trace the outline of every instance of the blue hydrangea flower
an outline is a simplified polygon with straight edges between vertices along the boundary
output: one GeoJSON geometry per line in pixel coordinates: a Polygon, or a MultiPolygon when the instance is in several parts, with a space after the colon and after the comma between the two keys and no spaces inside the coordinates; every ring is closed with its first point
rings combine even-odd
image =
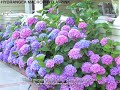
{"type": "Polygon", "coordinates": [[[39,36],[39,38],[43,38],[47,36],[47,34],[45,33],[41,33],[39,36]]]}
{"type": "Polygon", "coordinates": [[[26,70],[26,74],[29,79],[32,79],[33,77],[37,77],[36,76],[35,72],[31,71],[30,67],[27,67],[26,70]]]}
{"type": "Polygon", "coordinates": [[[53,59],[54,60],[56,64],[60,64],[64,62],[64,57],[61,55],[55,55],[53,59]]]}
{"type": "Polygon", "coordinates": [[[40,68],[38,72],[38,73],[41,77],[45,76],[47,72],[46,73],[46,68],[40,68]]]}
{"type": "Polygon", "coordinates": [[[49,39],[54,40],[57,36],[60,31],[61,30],[55,29],[48,35],[48,37],[49,39]]]}

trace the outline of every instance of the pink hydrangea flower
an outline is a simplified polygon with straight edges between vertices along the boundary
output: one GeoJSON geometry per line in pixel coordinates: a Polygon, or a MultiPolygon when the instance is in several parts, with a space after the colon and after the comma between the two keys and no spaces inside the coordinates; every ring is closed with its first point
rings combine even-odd
{"type": "Polygon", "coordinates": [[[107,43],[108,38],[106,37],[107,38],[103,38],[100,42],[102,46],[105,46],[107,43]]]}
{"type": "Polygon", "coordinates": [[[28,66],[30,66],[34,60],[33,57],[29,57],[31,58],[28,58],[27,63],[28,66]]]}
{"type": "Polygon", "coordinates": [[[68,32],[64,30],[62,32],[61,30],[58,34],[58,36],[61,35],[68,36],[68,32]]]}
{"type": "Polygon", "coordinates": [[[91,72],[96,73],[100,72],[101,68],[102,67],[98,64],[93,64],[90,68],[91,72]]]}
{"type": "Polygon", "coordinates": [[[105,74],[106,71],[104,67],[102,65],[100,68],[100,72],[99,70],[98,74],[101,75],[105,74]]]}
{"type": "Polygon", "coordinates": [[[60,29],[63,31],[69,31],[71,29],[69,25],[65,25],[60,29]]]}
{"type": "Polygon", "coordinates": [[[38,21],[35,17],[31,17],[27,18],[27,24],[28,26],[32,26],[34,24],[38,21]]]}
{"type": "Polygon", "coordinates": [[[81,22],[78,24],[78,28],[82,28],[82,29],[87,27],[87,24],[85,22],[81,22]]]}
{"type": "Polygon", "coordinates": [[[58,46],[62,45],[68,42],[68,38],[67,37],[63,35],[60,35],[56,37],[55,42],[58,46]]]}
{"type": "Polygon", "coordinates": [[[119,56],[115,58],[115,61],[117,65],[120,65],[120,56],[119,56]]]}
{"type": "Polygon", "coordinates": [[[102,64],[108,65],[112,64],[113,59],[112,56],[108,55],[103,55],[101,61],[102,59],[102,64]]]}
{"type": "Polygon", "coordinates": [[[75,48],[71,49],[68,53],[69,58],[74,59],[79,59],[83,56],[80,54],[80,49],[78,48],[75,48]]]}
{"type": "Polygon", "coordinates": [[[32,35],[32,31],[28,28],[23,28],[20,33],[20,37],[22,38],[26,38],[32,35]]]}
{"type": "Polygon", "coordinates": [[[19,49],[26,43],[26,40],[24,39],[20,39],[16,40],[16,44],[18,50],[19,49]]]}
{"type": "Polygon", "coordinates": [[[49,8],[48,12],[51,13],[54,11],[54,8],[49,8]]]}
{"type": "Polygon", "coordinates": [[[51,59],[46,62],[46,67],[49,68],[53,68],[55,64],[55,61],[51,59]]]}
{"type": "Polygon", "coordinates": [[[85,64],[84,62],[81,68],[82,72],[88,73],[92,72],[90,70],[90,67],[93,65],[89,62],[85,62],[85,64]]]}
{"type": "Polygon", "coordinates": [[[20,36],[20,32],[18,31],[14,31],[12,35],[13,40],[14,39],[18,39],[20,36]]]}
{"type": "Polygon", "coordinates": [[[68,37],[74,40],[77,39],[81,37],[81,34],[79,30],[75,29],[71,29],[68,34],[68,37]]]}

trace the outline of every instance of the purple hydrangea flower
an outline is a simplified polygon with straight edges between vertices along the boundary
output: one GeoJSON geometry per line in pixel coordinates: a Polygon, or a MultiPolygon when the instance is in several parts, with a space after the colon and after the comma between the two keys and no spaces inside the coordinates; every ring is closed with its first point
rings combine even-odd
{"type": "Polygon", "coordinates": [[[40,68],[40,67],[37,61],[35,60],[34,60],[31,65],[30,68],[31,70],[37,72],[40,68]]]}
{"type": "Polygon", "coordinates": [[[94,52],[92,51],[88,51],[87,56],[90,56],[94,54],[94,52]]]}
{"type": "Polygon", "coordinates": [[[60,31],[58,34],[58,36],[61,35],[68,36],[68,32],[63,30],[64,31],[60,31]]]}
{"type": "Polygon", "coordinates": [[[91,86],[94,82],[94,80],[91,75],[84,75],[86,76],[82,77],[82,79],[84,87],[86,87],[91,86]]]}
{"type": "Polygon", "coordinates": [[[90,67],[93,65],[89,62],[84,62],[86,63],[83,63],[81,68],[82,70],[82,72],[88,73],[92,72],[90,70],[90,67]]]}
{"type": "Polygon", "coordinates": [[[99,70],[98,74],[101,75],[105,74],[106,71],[104,67],[102,65],[100,68],[100,72],[99,70]]]}
{"type": "Polygon", "coordinates": [[[41,77],[45,76],[47,72],[46,73],[46,68],[40,68],[38,72],[38,73],[41,77]]]}
{"type": "Polygon", "coordinates": [[[20,49],[20,53],[23,55],[27,55],[30,51],[30,46],[28,44],[24,44],[20,49]]]}
{"type": "Polygon", "coordinates": [[[75,48],[71,49],[68,53],[69,58],[74,59],[79,59],[83,56],[80,54],[80,49],[78,48],[75,48]]]}
{"type": "Polygon", "coordinates": [[[107,82],[106,77],[102,77],[102,79],[97,81],[99,85],[100,84],[102,85],[106,84],[106,80],[107,82]]]}
{"type": "Polygon", "coordinates": [[[17,47],[17,49],[20,49],[26,42],[26,40],[24,39],[19,39],[15,41],[15,43],[17,47]]]}
{"type": "Polygon", "coordinates": [[[49,68],[53,68],[55,63],[55,61],[51,59],[46,62],[46,67],[49,68]]]}
{"type": "Polygon", "coordinates": [[[30,66],[34,60],[33,57],[29,57],[27,61],[27,65],[30,66]]]}
{"type": "Polygon", "coordinates": [[[48,36],[49,39],[53,40],[57,37],[59,32],[61,31],[57,29],[54,29],[48,36]]]}
{"type": "Polygon", "coordinates": [[[14,25],[19,26],[17,25],[21,25],[21,22],[19,22],[15,21],[14,24],[14,25]]]}
{"type": "Polygon", "coordinates": [[[98,39],[94,39],[93,41],[92,39],[92,44],[96,44],[100,41],[98,39]]]}
{"type": "Polygon", "coordinates": [[[118,66],[120,66],[120,56],[119,56],[115,58],[115,61],[118,66]]]}
{"type": "Polygon", "coordinates": [[[90,41],[88,40],[80,40],[79,42],[75,43],[74,47],[72,48],[78,48],[82,49],[87,48],[90,46],[90,41]]]}
{"type": "Polygon", "coordinates": [[[27,36],[26,41],[31,43],[38,40],[36,40],[37,38],[37,36],[31,36],[29,37],[28,38],[27,36]]]}
{"type": "Polygon", "coordinates": [[[69,31],[70,30],[70,26],[69,25],[65,25],[60,29],[63,31],[69,31]]]}
{"type": "Polygon", "coordinates": [[[47,90],[47,87],[44,85],[40,85],[38,89],[39,90],[47,90]]]}
{"type": "Polygon", "coordinates": [[[3,58],[3,54],[4,53],[0,52],[0,60],[4,59],[3,58]]]}
{"type": "Polygon", "coordinates": [[[81,34],[79,30],[75,29],[71,29],[68,34],[68,37],[72,39],[73,40],[80,38],[81,38],[81,34]]]}
{"type": "Polygon", "coordinates": [[[46,22],[42,21],[38,21],[40,22],[37,22],[35,26],[35,30],[38,32],[40,32],[46,29],[46,22]]]}
{"type": "Polygon", "coordinates": [[[33,51],[37,51],[41,46],[40,42],[36,41],[35,41],[31,43],[31,46],[33,51]]]}
{"type": "Polygon", "coordinates": [[[73,76],[77,71],[76,67],[75,67],[70,64],[66,65],[68,66],[65,66],[64,70],[64,74],[67,76],[73,76]]]}
{"type": "Polygon", "coordinates": [[[100,59],[100,56],[97,54],[92,54],[90,57],[90,61],[93,63],[97,63],[100,59]]]}
{"type": "Polygon", "coordinates": [[[68,42],[68,38],[67,37],[63,35],[60,35],[56,37],[55,42],[58,46],[60,46],[68,42]]]}
{"type": "Polygon", "coordinates": [[[32,31],[28,28],[23,28],[20,33],[20,37],[23,38],[23,39],[28,37],[32,35],[32,31]]]}
{"type": "Polygon", "coordinates": [[[107,43],[108,38],[106,37],[107,38],[103,38],[100,42],[102,46],[105,46],[107,43]]]}
{"type": "Polygon", "coordinates": [[[110,70],[110,74],[115,76],[118,75],[118,69],[119,68],[115,67],[110,70]]]}
{"type": "Polygon", "coordinates": [[[35,23],[39,20],[34,17],[30,17],[26,19],[28,20],[26,21],[28,26],[32,26],[33,24],[37,24],[35,23]]]}
{"type": "Polygon", "coordinates": [[[112,64],[113,59],[112,56],[108,55],[103,55],[101,61],[102,59],[102,64],[108,65],[112,64]]]}
{"type": "Polygon", "coordinates": [[[30,67],[27,67],[26,70],[26,74],[29,79],[32,79],[32,77],[36,77],[36,74],[32,71],[31,71],[30,67]]]}
{"type": "Polygon", "coordinates": [[[67,17],[66,24],[67,25],[73,26],[75,24],[74,19],[75,18],[70,17],[68,19],[67,17]]]}
{"type": "Polygon", "coordinates": [[[18,39],[20,36],[20,32],[18,31],[14,31],[12,35],[13,40],[14,39],[18,39]]]}
{"type": "Polygon", "coordinates": [[[98,64],[94,64],[90,67],[90,71],[94,73],[96,73],[100,72],[101,68],[102,67],[98,64]]]}
{"type": "Polygon", "coordinates": [[[18,60],[19,58],[19,63],[18,64],[20,69],[23,68],[24,68],[25,64],[23,60],[23,57],[19,57],[18,60]]]}
{"type": "Polygon", "coordinates": [[[85,22],[81,22],[78,24],[78,28],[82,28],[83,29],[87,27],[87,24],[85,22]]]}
{"type": "Polygon", "coordinates": [[[60,90],[69,90],[69,86],[68,85],[64,85],[62,84],[60,88],[60,90]]]}
{"type": "Polygon", "coordinates": [[[48,12],[51,13],[54,11],[54,8],[49,8],[48,12]]]}
{"type": "Polygon", "coordinates": [[[55,55],[53,59],[55,62],[55,64],[60,64],[64,62],[64,57],[61,55],[55,55]]]}

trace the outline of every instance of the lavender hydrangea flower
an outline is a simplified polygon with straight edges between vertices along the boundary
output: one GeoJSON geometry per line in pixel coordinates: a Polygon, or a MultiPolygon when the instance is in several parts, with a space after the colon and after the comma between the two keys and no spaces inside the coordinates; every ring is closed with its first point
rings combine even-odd
{"type": "Polygon", "coordinates": [[[88,73],[92,72],[90,70],[90,67],[93,65],[89,62],[84,62],[86,63],[83,63],[81,68],[82,72],[88,73]]]}
{"type": "Polygon", "coordinates": [[[20,32],[18,31],[14,31],[12,35],[13,40],[14,39],[18,39],[20,36],[20,32]]]}
{"type": "Polygon", "coordinates": [[[66,24],[67,25],[73,26],[75,24],[74,19],[75,18],[70,17],[68,19],[67,17],[66,24]]]}
{"type": "Polygon", "coordinates": [[[4,59],[3,58],[3,54],[4,53],[0,52],[0,60],[4,59]]]}
{"type": "Polygon", "coordinates": [[[35,72],[37,72],[40,68],[40,67],[37,61],[35,60],[34,60],[31,65],[30,67],[30,71],[31,70],[35,72]]]}
{"type": "Polygon", "coordinates": [[[101,68],[102,67],[98,64],[94,64],[90,67],[90,71],[94,73],[96,73],[100,72],[101,68]]]}
{"type": "Polygon", "coordinates": [[[30,42],[31,43],[38,40],[36,40],[37,38],[37,36],[31,36],[26,38],[26,42],[30,42]]]}
{"type": "Polygon", "coordinates": [[[96,44],[100,41],[98,39],[94,39],[93,41],[92,39],[92,44],[96,44]]]}
{"type": "Polygon", "coordinates": [[[23,39],[28,37],[32,35],[32,31],[28,28],[23,28],[20,33],[20,37],[23,38],[23,39]]]}
{"type": "Polygon", "coordinates": [[[53,59],[55,62],[55,64],[60,64],[64,62],[64,57],[61,55],[55,55],[53,59]]]}
{"type": "Polygon", "coordinates": [[[29,19],[28,17],[26,22],[28,26],[33,26],[31,25],[36,24],[37,20],[38,22],[37,18],[33,17],[29,17],[29,19]]]}
{"type": "Polygon", "coordinates": [[[85,22],[81,22],[78,24],[78,28],[82,28],[82,29],[87,27],[87,24],[85,22]]]}
{"type": "Polygon", "coordinates": [[[27,61],[27,65],[30,66],[34,60],[33,57],[29,57],[27,61]]]}
{"type": "Polygon", "coordinates": [[[108,38],[106,37],[107,38],[103,38],[100,42],[102,46],[105,46],[107,43],[108,38]]]}
{"type": "Polygon", "coordinates": [[[60,90],[69,90],[69,86],[68,85],[64,85],[62,84],[60,88],[60,90]]]}
{"type": "Polygon", "coordinates": [[[46,29],[46,22],[42,21],[38,21],[40,22],[37,22],[35,26],[35,30],[38,32],[40,32],[46,29]]]}
{"type": "Polygon", "coordinates": [[[18,62],[19,66],[20,70],[22,68],[24,68],[25,64],[23,60],[23,57],[19,57],[19,64],[18,62]]]}
{"type": "Polygon", "coordinates": [[[31,43],[31,46],[33,51],[37,51],[41,46],[41,44],[37,41],[35,41],[31,43]]]}
{"type": "Polygon", "coordinates": [[[102,79],[97,81],[98,83],[99,84],[103,85],[107,82],[106,77],[102,77],[102,79]]]}
{"type": "Polygon", "coordinates": [[[47,30],[49,32],[53,30],[53,28],[52,27],[48,27],[47,30]]]}
{"type": "Polygon", "coordinates": [[[60,46],[68,42],[68,38],[67,37],[63,35],[60,35],[56,37],[55,42],[58,46],[60,46]]]}
{"type": "Polygon", "coordinates": [[[21,25],[21,22],[16,21],[15,20],[14,25],[18,26],[21,25]]]}
{"type": "Polygon", "coordinates": [[[58,36],[61,35],[68,36],[68,32],[63,30],[64,31],[60,31],[58,34],[58,36]]]}
{"type": "Polygon", "coordinates": [[[72,39],[73,40],[80,38],[81,38],[81,34],[79,30],[75,29],[71,29],[68,34],[68,37],[72,39]]]}
{"type": "Polygon", "coordinates": [[[38,89],[39,90],[47,90],[47,87],[44,85],[40,85],[38,89]]]}
{"type": "Polygon", "coordinates": [[[101,75],[105,74],[106,71],[104,67],[102,65],[100,68],[100,72],[99,70],[98,74],[101,75]]]}
{"type": "Polygon", "coordinates": [[[28,44],[24,44],[20,49],[20,53],[23,55],[27,55],[30,51],[30,46],[28,44]]]}
{"type": "Polygon", "coordinates": [[[47,37],[47,34],[45,33],[41,33],[39,36],[39,38],[43,38],[47,37]]]}
{"type": "Polygon", "coordinates": [[[112,56],[108,55],[103,55],[101,61],[102,59],[102,64],[108,65],[112,64],[113,59],[112,56]]]}
{"type": "Polygon", "coordinates": [[[80,40],[79,42],[75,43],[74,47],[72,48],[78,48],[82,49],[87,48],[90,46],[90,41],[88,40],[80,40]]]}
{"type": "Polygon", "coordinates": [[[46,68],[43,68],[41,67],[38,72],[38,73],[41,77],[45,76],[47,72],[46,73],[46,68]]]}
{"type": "Polygon", "coordinates": [[[84,87],[86,87],[91,86],[94,82],[94,80],[91,75],[85,75],[82,79],[84,87]]]}
{"type": "Polygon", "coordinates": [[[76,67],[75,67],[70,64],[68,64],[64,69],[64,74],[67,76],[73,76],[77,71],[76,67]]]}
{"type": "Polygon", "coordinates": [[[114,76],[118,75],[118,69],[119,68],[115,67],[110,70],[110,74],[114,76]]]}
{"type": "Polygon", "coordinates": [[[59,32],[61,31],[57,29],[54,29],[48,36],[49,39],[53,40],[57,37],[59,32]]]}
{"type": "Polygon", "coordinates": [[[64,25],[61,29],[61,31],[69,31],[70,30],[70,26],[68,25],[64,25]]]}
{"type": "Polygon", "coordinates": [[[119,56],[115,58],[115,61],[118,66],[120,66],[120,56],[119,56]]]}
{"type": "Polygon", "coordinates": [[[88,50],[87,56],[90,56],[94,54],[94,52],[90,50],[89,52],[88,50]]]}
{"type": "Polygon", "coordinates": [[[36,74],[32,71],[31,71],[30,67],[27,67],[26,70],[26,74],[29,79],[33,79],[31,78],[36,77],[36,74]]]}
{"type": "Polygon", "coordinates": [[[100,56],[98,54],[94,54],[90,56],[90,60],[92,63],[96,63],[100,60],[100,56]]]}
{"type": "Polygon", "coordinates": [[[55,63],[55,61],[51,59],[46,62],[46,67],[49,68],[53,68],[55,63]]]}
{"type": "Polygon", "coordinates": [[[75,48],[71,49],[68,53],[69,58],[74,59],[79,59],[83,56],[80,54],[80,49],[78,48],[75,48]]]}

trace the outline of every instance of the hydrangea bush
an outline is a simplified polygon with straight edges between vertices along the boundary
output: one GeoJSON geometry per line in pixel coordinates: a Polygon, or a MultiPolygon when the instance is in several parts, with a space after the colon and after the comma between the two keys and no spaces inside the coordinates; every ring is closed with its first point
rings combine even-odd
{"type": "MultiPolygon", "coordinates": [[[[68,18],[62,25],[58,26],[60,22],[60,17],[61,13],[56,12],[57,14],[58,15],[54,14],[56,9],[57,8],[50,7],[52,8],[48,10],[48,20],[40,17],[42,16],[37,16],[28,18],[25,25],[19,25],[19,28],[13,28],[13,32],[12,35],[7,38],[0,43],[0,60],[13,65],[18,65],[20,69],[25,69],[26,74],[29,79],[37,83],[39,83],[39,90],[95,90],[115,90],[118,88],[120,77],[120,50],[116,50],[116,46],[119,46],[120,44],[119,42],[115,42],[109,38],[107,37],[102,37],[102,33],[99,38],[99,35],[97,35],[101,33],[96,34],[96,28],[96,27],[100,25],[96,25],[94,21],[97,19],[97,16],[95,20],[92,20],[92,25],[90,25],[87,21],[87,16],[85,21],[84,19],[81,21],[76,21],[76,17],[68,17],[68,18]],[[53,23],[47,22],[50,20],[55,23],[53,23]],[[53,19],[58,16],[57,20],[53,19]],[[91,35],[91,33],[96,35],[91,35]],[[92,32],[93,29],[95,32],[92,32]],[[52,12],[54,9],[54,13],[52,12]],[[50,16],[53,15],[53,17],[50,16]]],[[[81,6],[82,4],[86,4],[87,2],[90,6],[89,0],[85,0],[85,2],[72,5],[72,6],[77,5],[81,6]]],[[[38,11],[44,14],[44,10],[42,11],[38,11]]],[[[57,6],[59,5],[53,4],[53,6],[57,6]]],[[[86,6],[81,8],[86,9],[86,6]]],[[[92,15],[91,18],[93,18],[92,15]]]]}

